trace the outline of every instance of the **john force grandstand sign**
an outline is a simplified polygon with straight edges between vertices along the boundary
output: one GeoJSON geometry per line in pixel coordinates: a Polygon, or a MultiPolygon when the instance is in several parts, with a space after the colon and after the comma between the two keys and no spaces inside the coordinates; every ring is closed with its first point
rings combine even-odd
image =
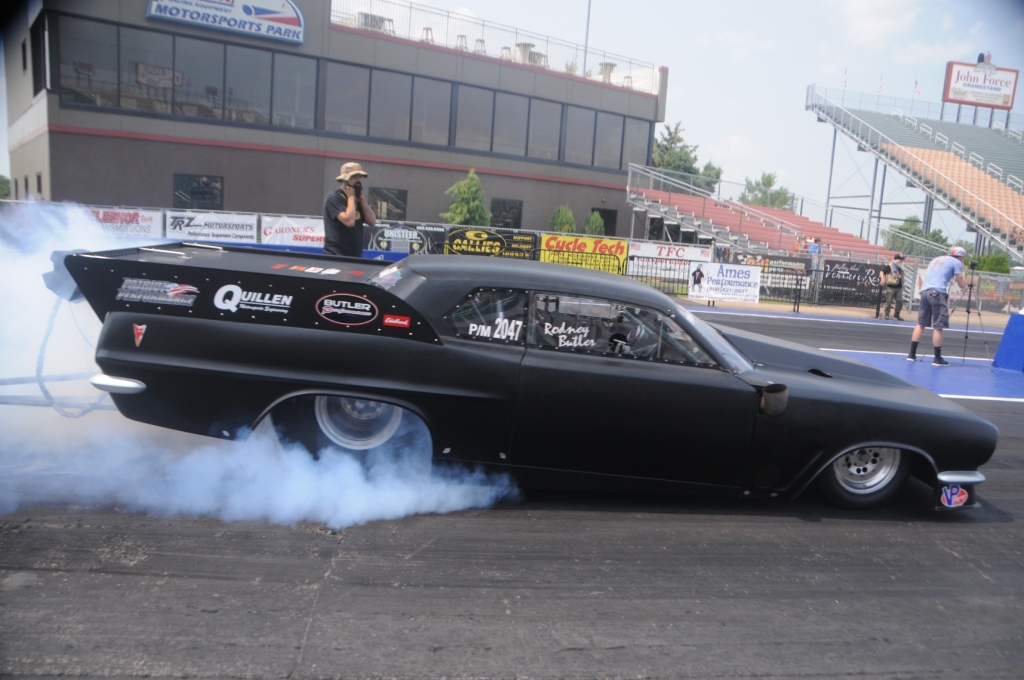
{"type": "Polygon", "coordinates": [[[147,9],[147,18],[170,21],[201,27],[298,44],[304,43],[304,19],[300,11],[291,0],[150,0],[147,9]]]}

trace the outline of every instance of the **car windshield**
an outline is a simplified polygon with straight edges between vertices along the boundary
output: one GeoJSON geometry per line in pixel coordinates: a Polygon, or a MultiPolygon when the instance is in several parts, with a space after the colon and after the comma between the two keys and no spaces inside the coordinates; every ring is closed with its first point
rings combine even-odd
{"type": "Polygon", "coordinates": [[[727,367],[737,373],[753,370],[753,364],[716,330],[706,322],[700,319],[684,307],[677,304],[676,309],[680,320],[697,334],[702,342],[718,356],[727,367]]]}

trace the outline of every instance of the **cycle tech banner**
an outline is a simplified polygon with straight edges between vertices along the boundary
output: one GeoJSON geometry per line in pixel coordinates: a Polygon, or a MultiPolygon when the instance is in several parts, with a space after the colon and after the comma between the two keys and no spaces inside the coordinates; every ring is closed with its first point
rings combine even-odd
{"type": "Polygon", "coordinates": [[[751,302],[759,303],[762,267],[721,263],[694,263],[690,269],[690,279],[688,289],[688,298],[692,300],[751,302]]]}
{"type": "Polygon", "coordinates": [[[257,221],[257,214],[205,213],[182,211],[166,211],[166,237],[175,240],[191,240],[214,241],[234,243],[254,243],[258,242],[257,221]]]}
{"type": "Polygon", "coordinates": [[[638,257],[681,260],[685,260],[693,262],[710,262],[712,258],[713,248],[652,242],[629,241],[629,256],[638,257]]]}
{"type": "Polygon", "coordinates": [[[576,266],[623,275],[627,273],[627,267],[629,252],[629,242],[624,240],[563,234],[544,233],[541,237],[540,261],[576,266]]]}
{"type": "Polygon", "coordinates": [[[88,209],[88,213],[99,223],[103,231],[113,234],[119,237],[131,238],[162,239],[164,235],[163,215],[162,211],[154,211],[131,209],[109,209],[96,208],[88,209]]]}
{"type": "Polygon", "coordinates": [[[260,243],[266,244],[310,248],[323,248],[325,238],[323,220],[318,218],[266,215],[261,215],[260,243]]]}
{"type": "Polygon", "coordinates": [[[425,237],[414,226],[399,224],[397,225],[381,225],[367,228],[371,233],[367,249],[381,251],[410,254],[427,253],[425,237]]]}
{"type": "Polygon", "coordinates": [[[488,229],[476,227],[453,227],[446,234],[444,254],[476,255],[522,259],[535,259],[534,254],[537,247],[537,233],[497,229],[488,229]]]}

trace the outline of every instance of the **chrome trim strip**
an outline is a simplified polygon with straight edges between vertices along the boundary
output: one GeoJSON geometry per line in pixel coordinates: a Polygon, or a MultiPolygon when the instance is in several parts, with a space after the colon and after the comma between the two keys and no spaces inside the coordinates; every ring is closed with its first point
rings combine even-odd
{"type": "Polygon", "coordinates": [[[943,484],[980,484],[986,481],[985,475],[977,471],[947,471],[937,474],[938,481],[943,484]]]}
{"type": "Polygon", "coordinates": [[[97,389],[106,392],[116,394],[137,394],[142,392],[146,389],[146,385],[140,381],[125,378],[121,378],[110,376],[100,373],[91,378],[90,383],[97,389]]]}

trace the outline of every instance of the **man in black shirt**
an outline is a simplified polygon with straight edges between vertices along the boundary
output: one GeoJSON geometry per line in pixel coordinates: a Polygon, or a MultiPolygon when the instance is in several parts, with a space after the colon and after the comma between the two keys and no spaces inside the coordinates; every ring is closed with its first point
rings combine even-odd
{"type": "Polygon", "coordinates": [[[325,254],[355,257],[362,257],[364,225],[375,226],[377,218],[362,196],[362,178],[368,176],[359,163],[349,162],[341,166],[340,173],[336,179],[340,184],[339,188],[326,196],[324,210],[324,221],[325,237],[324,250],[325,254]]]}
{"type": "Polygon", "coordinates": [[[904,256],[900,253],[896,253],[890,264],[882,266],[880,271],[883,281],[885,298],[884,307],[885,319],[890,320],[890,311],[895,302],[895,320],[903,320],[900,315],[903,304],[903,291],[904,275],[903,266],[904,256]]]}

